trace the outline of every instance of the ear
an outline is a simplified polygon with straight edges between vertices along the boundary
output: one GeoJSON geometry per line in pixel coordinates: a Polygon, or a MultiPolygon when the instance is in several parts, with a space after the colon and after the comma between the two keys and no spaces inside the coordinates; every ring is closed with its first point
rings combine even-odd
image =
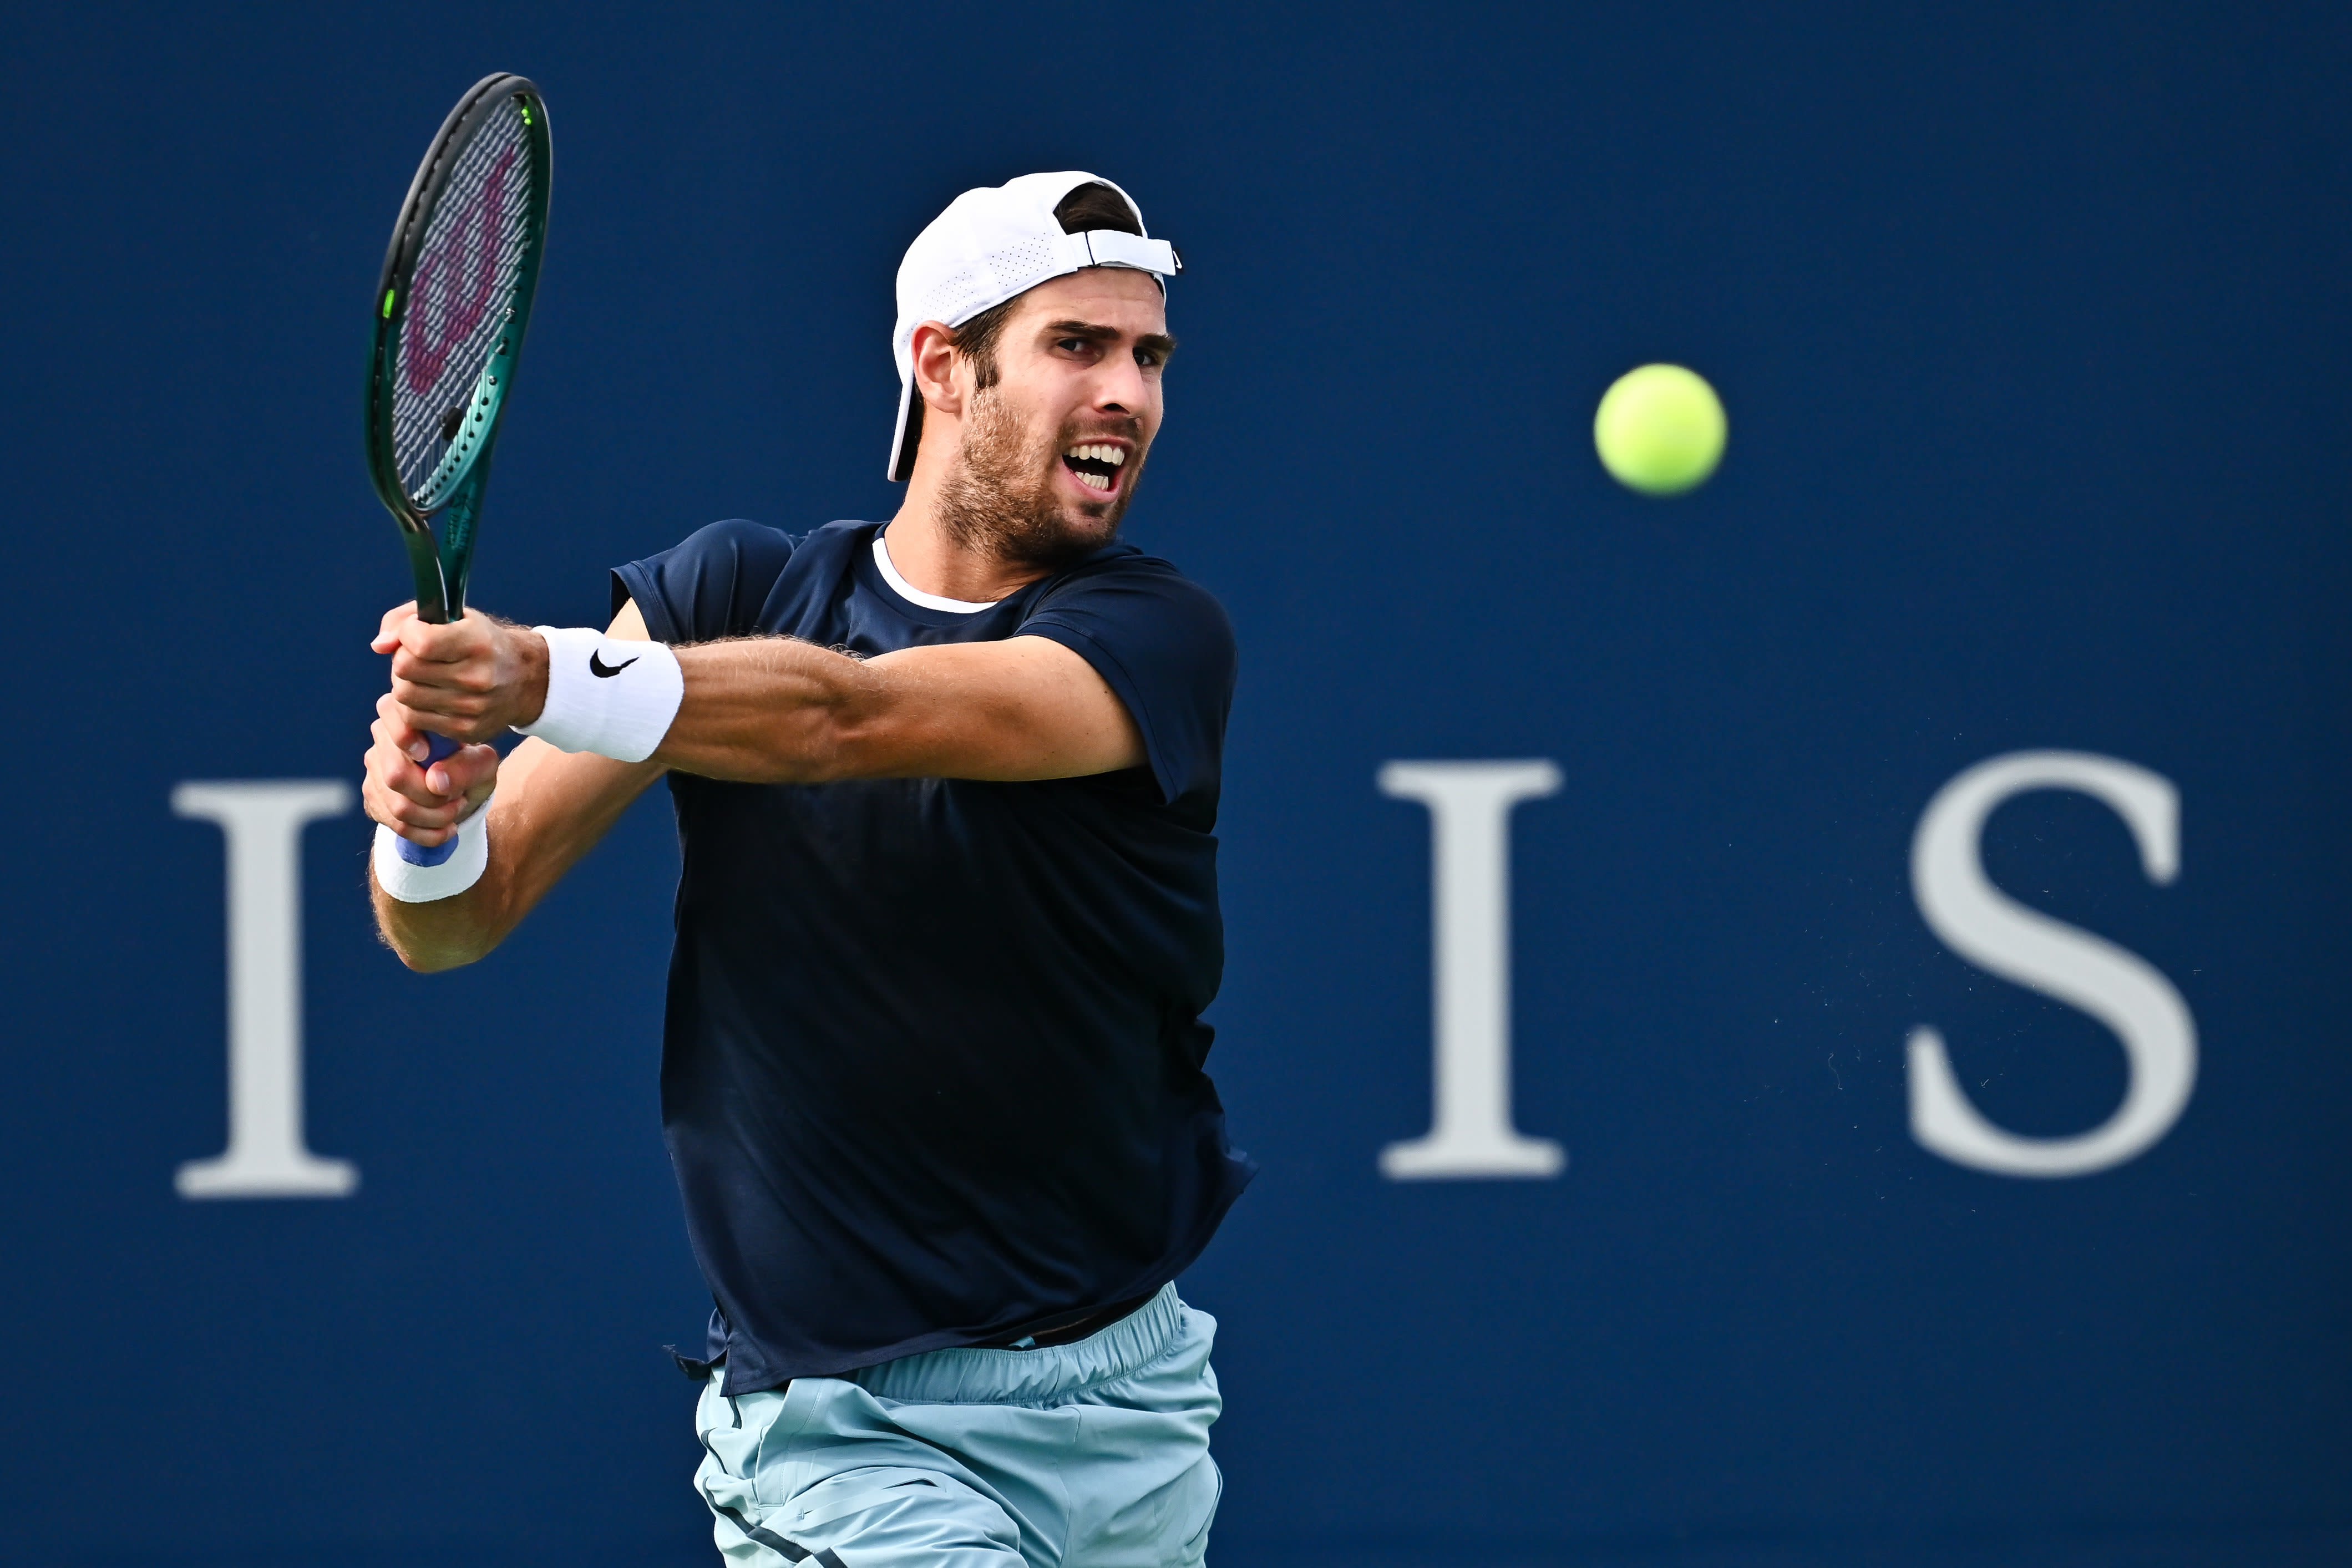
{"type": "Polygon", "coordinates": [[[926,320],[915,328],[910,345],[915,388],[929,409],[960,419],[968,385],[958,383],[955,372],[959,361],[951,344],[951,331],[942,321],[926,320]]]}

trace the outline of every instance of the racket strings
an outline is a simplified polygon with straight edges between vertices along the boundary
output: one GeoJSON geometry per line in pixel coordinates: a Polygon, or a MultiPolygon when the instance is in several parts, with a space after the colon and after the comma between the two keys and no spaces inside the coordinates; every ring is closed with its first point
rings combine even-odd
{"type": "Polygon", "coordinates": [[[414,504],[429,510],[457,475],[449,459],[471,425],[487,417],[490,403],[476,394],[507,323],[528,244],[533,179],[529,127],[511,99],[490,117],[464,149],[428,220],[412,277],[399,342],[394,416],[394,455],[404,488],[414,504]]]}

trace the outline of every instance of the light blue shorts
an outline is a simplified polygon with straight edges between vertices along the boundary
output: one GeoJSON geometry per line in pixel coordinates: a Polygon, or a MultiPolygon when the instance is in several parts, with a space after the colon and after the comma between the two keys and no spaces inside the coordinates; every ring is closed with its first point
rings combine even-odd
{"type": "Polygon", "coordinates": [[[696,1424],[707,1453],[695,1482],[713,1513],[715,1542],[728,1560],[765,1568],[808,1563],[810,1568],[1192,1568],[1202,1561],[1222,1485],[1207,1440],[1223,1405],[1209,1359],[1216,1322],[1181,1303],[1171,1282],[1143,1307],[1090,1336],[1066,1345],[1025,1350],[952,1349],[913,1355],[835,1378],[797,1378],[784,1390],[726,1396],[715,1371],[698,1401],[696,1424]]]}

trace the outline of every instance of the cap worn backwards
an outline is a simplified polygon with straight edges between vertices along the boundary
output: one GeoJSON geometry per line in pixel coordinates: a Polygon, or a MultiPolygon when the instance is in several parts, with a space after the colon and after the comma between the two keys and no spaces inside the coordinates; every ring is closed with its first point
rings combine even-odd
{"type": "Polygon", "coordinates": [[[1153,274],[1165,291],[1167,278],[1181,270],[1181,259],[1167,241],[1110,229],[1066,234],[1054,210],[1075,188],[1099,183],[1118,193],[1144,229],[1139,208],[1116,183],[1083,171],[1023,175],[1002,185],[965,191],[920,233],[908,249],[897,277],[898,318],[892,347],[902,387],[887,476],[902,482],[911,475],[914,456],[912,335],[921,321],[939,320],[952,328],[1049,279],[1092,267],[1125,267],[1153,274]]]}

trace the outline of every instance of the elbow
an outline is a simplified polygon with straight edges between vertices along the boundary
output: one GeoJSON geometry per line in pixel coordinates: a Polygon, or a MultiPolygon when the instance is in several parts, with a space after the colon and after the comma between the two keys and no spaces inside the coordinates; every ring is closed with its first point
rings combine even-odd
{"type": "Polygon", "coordinates": [[[378,937],[412,973],[431,974],[461,967],[481,959],[498,945],[498,937],[469,922],[445,930],[419,929],[417,924],[402,916],[436,907],[432,904],[408,906],[392,905],[378,894],[378,937]]]}
{"type": "Polygon", "coordinates": [[[486,955],[487,949],[446,947],[422,948],[394,945],[394,951],[406,968],[419,974],[440,973],[471,965],[486,955]]]}

